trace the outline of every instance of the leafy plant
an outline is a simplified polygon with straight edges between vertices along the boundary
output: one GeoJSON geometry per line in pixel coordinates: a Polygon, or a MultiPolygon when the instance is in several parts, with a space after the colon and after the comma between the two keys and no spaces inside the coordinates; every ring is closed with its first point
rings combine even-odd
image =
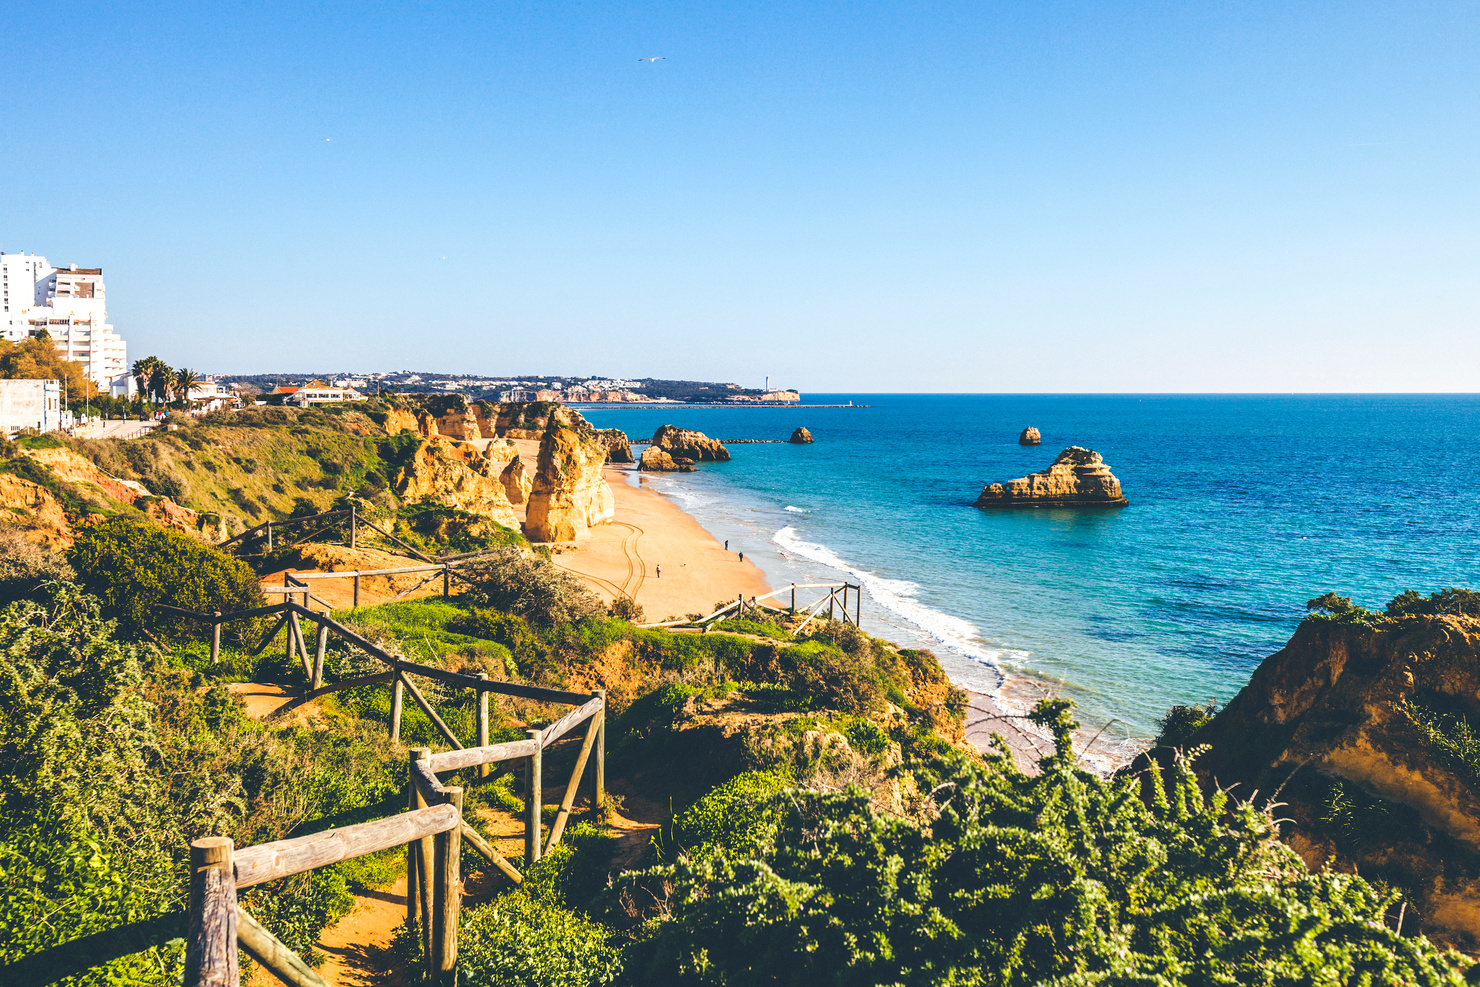
{"type": "Polygon", "coordinates": [[[638,885],[670,891],[626,956],[627,983],[843,985],[908,984],[1056,985],[1123,984],[1462,984],[1469,960],[1419,939],[1403,939],[1385,918],[1395,894],[1379,894],[1358,876],[1309,870],[1278,839],[1277,825],[1267,812],[1217,791],[1205,797],[1187,761],[1108,782],[1078,767],[1069,702],[1044,700],[1032,718],[1053,732],[1055,747],[1034,776],[1018,770],[1002,740],[981,765],[959,757],[921,766],[918,777],[932,804],[916,819],[875,811],[866,792],[796,793],[779,810],[774,840],[753,857],[722,853],[623,877],[613,895],[638,885]]]}
{"type": "Polygon", "coordinates": [[[1159,733],[1154,746],[1159,747],[1181,747],[1218,714],[1220,707],[1217,699],[1209,699],[1205,704],[1176,704],[1171,707],[1166,715],[1158,720],[1159,733]]]}
{"type": "MultiPolygon", "coordinates": [[[[248,565],[181,533],[165,529],[143,519],[120,516],[103,521],[83,530],[68,555],[82,586],[102,600],[105,613],[118,620],[125,631],[135,634],[150,630],[158,634],[197,636],[203,626],[156,609],[159,604],[203,612],[218,610],[226,612],[261,606],[264,602],[257,576],[248,565]]],[[[241,622],[228,626],[241,634],[241,622]]]]}
{"type": "Polygon", "coordinates": [[[496,550],[463,570],[473,585],[473,596],[483,605],[524,618],[533,624],[550,626],[603,616],[606,610],[595,595],[576,579],[559,569],[548,560],[512,547],[496,550]]]}
{"type": "Polygon", "coordinates": [[[1425,615],[1454,614],[1480,618],[1480,592],[1456,587],[1447,587],[1425,597],[1413,590],[1407,590],[1392,599],[1386,607],[1387,616],[1394,617],[1425,615]]]}

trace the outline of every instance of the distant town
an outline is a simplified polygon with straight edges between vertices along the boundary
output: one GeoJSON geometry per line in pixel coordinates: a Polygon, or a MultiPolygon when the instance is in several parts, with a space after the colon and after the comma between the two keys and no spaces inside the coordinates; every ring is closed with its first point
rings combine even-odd
{"type": "Polygon", "coordinates": [[[365,396],[401,393],[459,393],[471,399],[505,402],[549,401],[570,404],[643,403],[799,403],[801,394],[794,390],[771,388],[747,388],[731,383],[642,378],[636,379],[531,375],[491,377],[476,375],[450,375],[427,372],[398,371],[367,374],[328,373],[304,374],[215,375],[214,380],[220,389],[252,398],[291,395],[303,388],[349,392],[365,396]]]}

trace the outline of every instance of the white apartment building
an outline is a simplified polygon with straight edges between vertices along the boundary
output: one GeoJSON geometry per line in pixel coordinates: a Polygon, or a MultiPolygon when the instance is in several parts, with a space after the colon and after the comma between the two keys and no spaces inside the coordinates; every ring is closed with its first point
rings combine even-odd
{"type": "Polygon", "coordinates": [[[117,396],[130,396],[135,386],[129,372],[126,345],[107,321],[106,294],[101,268],[80,268],[75,264],[63,269],[54,268],[41,256],[0,252],[0,338],[16,342],[46,329],[64,359],[81,363],[88,375],[99,388],[117,396]]]}

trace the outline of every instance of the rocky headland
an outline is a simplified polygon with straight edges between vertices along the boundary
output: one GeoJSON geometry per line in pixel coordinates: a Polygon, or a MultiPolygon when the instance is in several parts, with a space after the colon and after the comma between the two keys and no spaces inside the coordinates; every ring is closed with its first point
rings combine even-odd
{"type": "Polygon", "coordinates": [[[1285,647],[1262,662],[1243,691],[1220,713],[1185,741],[1185,748],[1211,745],[1195,764],[1210,786],[1230,788],[1235,796],[1282,803],[1276,814],[1289,820],[1281,837],[1314,869],[1327,866],[1404,889],[1410,902],[1404,930],[1423,931],[1471,951],[1480,945],[1480,748],[1480,619],[1445,614],[1352,622],[1316,617],[1305,620],[1285,647]]]}
{"type": "Polygon", "coordinates": [[[1120,482],[1113,474],[1097,452],[1073,445],[1062,451],[1047,469],[1013,480],[985,485],[976,502],[977,507],[1120,507],[1129,503],[1122,493],[1120,482]]]}

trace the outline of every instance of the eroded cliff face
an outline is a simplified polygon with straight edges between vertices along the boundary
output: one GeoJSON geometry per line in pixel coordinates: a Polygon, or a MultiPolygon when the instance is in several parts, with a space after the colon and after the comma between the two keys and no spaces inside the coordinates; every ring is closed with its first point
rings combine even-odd
{"type": "Polygon", "coordinates": [[[19,531],[27,540],[53,550],[69,548],[75,539],[61,503],[45,488],[29,480],[6,473],[0,473],[0,518],[6,526],[19,531]]]}
{"type": "Polygon", "coordinates": [[[1480,943],[1480,759],[1459,752],[1480,722],[1480,620],[1454,616],[1404,618],[1372,627],[1307,619],[1283,650],[1266,659],[1234,701],[1187,743],[1212,747],[1196,764],[1211,785],[1234,786],[1235,795],[1279,792],[1280,815],[1293,820],[1283,835],[1312,867],[1330,866],[1386,881],[1409,892],[1408,926],[1472,950],[1480,943]]]}
{"type": "Polygon", "coordinates": [[[529,495],[525,527],[526,536],[533,542],[569,542],[584,536],[592,525],[609,522],[615,513],[614,497],[602,474],[607,456],[607,445],[577,416],[574,425],[561,415],[553,415],[542,437],[536,472],[529,495]]]}
{"type": "Polygon", "coordinates": [[[712,439],[700,432],[681,429],[672,425],[663,425],[654,434],[651,446],[665,451],[676,460],[686,459],[694,462],[709,461],[721,462],[730,460],[730,453],[718,440],[712,439]]]}
{"type": "Polygon", "coordinates": [[[499,474],[488,459],[472,445],[435,438],[421,444],[394,477],[393,484],[396,494],[407,503],[433,501],[486,517],[517,531],[519,524],[499,474]]]}
{"type": "Polygon", "coordinates": [[[993,483],[985,486],[976,502],[977,507],[1042,507],[1125,506],[1128,502],[1122,493],[1120,482],[1110,471],[1097,452],[1074,445],[1064,450],[1047,469],[1003,483],[993,483]]]}

